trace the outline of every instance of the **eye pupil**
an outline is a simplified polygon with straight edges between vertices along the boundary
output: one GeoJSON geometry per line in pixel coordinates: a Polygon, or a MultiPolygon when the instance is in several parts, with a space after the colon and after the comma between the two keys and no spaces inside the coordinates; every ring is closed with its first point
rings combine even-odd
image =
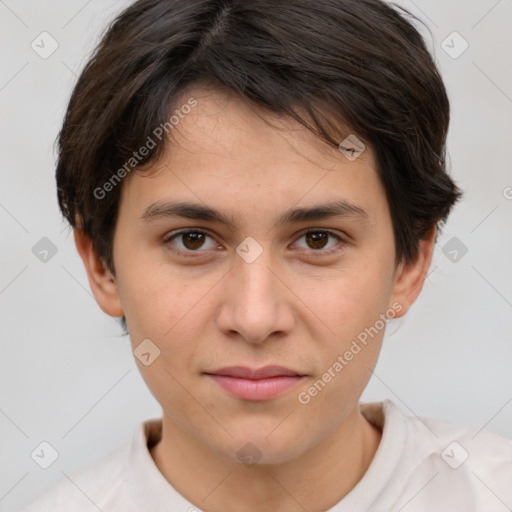
{"type": "Polygon", "coordinates": [[[191,232],[182,235],[184,243],[185,246],[189,249],[197,249],[201,247],[203,245],[204,241],[204,233],[195,232],[191,232]],[[188,240],[192,243],[187,243],[186,240],[188,240]]]}
{"type": "Polygon", "coordinates": [[[329,234],[322,232],[311,232],[306,234],[306,238],[309,246],[314,249],[322,249],[327,243],[329,234]]]}
{"type": "MultiPolygon", "coordinates": [[[[201,231],[184,231],[177,233],[168,240],[171,241],[175,238],[179,237],[183,245],[184,249],[178,249],[178,252],[185,253],[188,251],[189,254],[193,252],[200,253],[206,253],[206,251],[199,251],[200,248],[204,246],[206,237],[211,236],[206,233],[201,231]]],[[[306,243],[311,250],[315,251],[319,254],[325,254],[328,252],[323,250],[328,244],[330,238],[334,236],[330,231],[312,230],[301,235],[306,239],[306,243]]]]}

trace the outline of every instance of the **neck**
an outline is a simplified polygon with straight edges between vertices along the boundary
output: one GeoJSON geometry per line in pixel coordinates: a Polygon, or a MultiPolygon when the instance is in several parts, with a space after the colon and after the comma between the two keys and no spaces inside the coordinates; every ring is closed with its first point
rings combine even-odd
{"type": "Polygon", "coordinates": [[[330,509],[352,490],[366,472],[377,450],[381,436],[381,432],[364,418],[358,406],[341,426],[322,442],[295,459],[278,464],[256,465],[249,467],[227,459],[211,451],[181,428],[169,416],[163,415],[162,440],[150,450],[155,464],[163,475],[182,496],[205,511],[214,512],[226,510],[262,512],[270,509],[276,512],[317,511],[330,509]]]}

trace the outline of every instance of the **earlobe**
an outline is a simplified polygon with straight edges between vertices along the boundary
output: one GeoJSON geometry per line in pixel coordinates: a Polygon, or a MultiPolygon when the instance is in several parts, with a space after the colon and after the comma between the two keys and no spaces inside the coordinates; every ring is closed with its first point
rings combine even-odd
{"type": "Polygon", "coordinates": [[[436,236],[437,226],[433,226],[424,239],[420,240],[418,254],[415,260],[409,263],[400,263],[396,273],[392,292],[392,296],[390,304],[397,303],[401,304],[402,308],[396,317],[400,317],[406,314],[419,295],[423,287],[431,263],[436,236]]]}
{"type": "Polygon", "coordinates": [[[103,260],[98,255],[95,250],[91,239],[85,232],[78,228],[74,229],[74,239],[77,250],[84,264],[87,273],[90,286],[96,300],[102,311],[111,316],[116,317],[120,317],[124,314],[117,287],[114,277],[107,268],[103,260]]]}

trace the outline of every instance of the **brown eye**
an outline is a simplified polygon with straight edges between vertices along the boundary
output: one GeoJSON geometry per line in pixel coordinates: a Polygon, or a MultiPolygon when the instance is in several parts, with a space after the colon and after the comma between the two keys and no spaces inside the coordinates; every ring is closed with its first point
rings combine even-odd
{"type": "Polygon", "coordinates": [[[217,246],[216,244],[208,233],[200,230],[183,230],[173,234],[163,241],[172,247],[176,252],[184,253],[199,252],[205,252],[217,246]],[[209,238],[211,241],[209,247],[207,241],[209,238]]]}
{"type": "Polygon", "coordinates": [[[305,235],[306,241],[309,247],[313,249],[323,249],[327,243],[330,235],[323,232],[309,232],[305,235]]]}
{"type": "Polygon", "coordinates": [[[203,233],[192,232],[186,233],[181,235],[184,246],[188,249],[192,250],[199,249],[204,243],[205,236],[203,233]]]}
{"type": "Polygon", "coordinates": [[[343,248],[345,243],[341,237],[335,233],[329,230],[309,230],[301,236],[298,240],[304,239],[306,245],[296,244],[299,249],[309,250],[312,253],[318,253],[319,256],[329,254],[343,248]]]}

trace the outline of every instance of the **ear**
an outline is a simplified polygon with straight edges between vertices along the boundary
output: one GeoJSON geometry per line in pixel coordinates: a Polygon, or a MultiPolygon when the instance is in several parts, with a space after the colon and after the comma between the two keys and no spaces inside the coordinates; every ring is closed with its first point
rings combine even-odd
{"type": "Polygon", "coordinates": [[[418,255],[414,261],[406,264],[400,263],[395,274],[395,278],[392,290],[390,305],[397,302],[402,305],[402,309],[394,317],[400,317],[406,314],[421,292],[425,280],[431,263],[436,236],[437,226],[434,226],[427,234],[425,238],[420,241],[418,255]]]}
{"type": "Polygon", "coordinates": [[[105,263],[97,254],[93,246],[92,240],[80,228],[74,229],[74,238],[76,247],[83,261],[87,273],[90,286],[98,304],[104,313],[114,317],[120,317],[124,314],[114,277],[106,267],[105,263]]]}

